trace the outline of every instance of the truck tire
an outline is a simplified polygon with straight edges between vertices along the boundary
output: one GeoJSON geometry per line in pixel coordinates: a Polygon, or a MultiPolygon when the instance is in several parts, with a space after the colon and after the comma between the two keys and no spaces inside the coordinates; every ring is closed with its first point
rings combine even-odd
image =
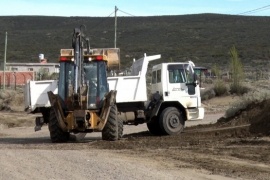
{"type": "Polygon", "coordinates": [[[159,122],[156,120],[153,121],[148,123],[147,122],[147,127],[149,131],[152,135],[162,135],[162,131],[163,132],[160,127],[159,122]]]}
{"type": "Polygon", "coordinates": [[[108,119],[102,131],[102,139],[105,140],[110,141],[114,141],[118,140],[118,126],[117,113],[117,109],[116,105],[113,105],[111,108],[108,119]]]}
{"type": "Polygon", "coordinates": [[[50,111],[49,126],[48,126],[49,128],[51,141],[54,143],[60,143],[67,142],[69,140],[70,134],[69,132],[65,132],[61,129],[57,119],[56,116],[54,109],[51,109],[50,111]]]}
{"type": "Polygon", "coordinates": [[[121,139],[123,136],[123,125],[124,127],[123,123],[123,119],[119,118],[117,119],[118,121],[118,139],[121,139]]]}
{"type": "Polygon", "coordinates": [[[181,133],[183,131],[185,123],[185,121],[182,114],[179,110],[174,107],[166,107],[162,112],[159,118],[159,124],[164,135],[172,135],[181,133]]]}

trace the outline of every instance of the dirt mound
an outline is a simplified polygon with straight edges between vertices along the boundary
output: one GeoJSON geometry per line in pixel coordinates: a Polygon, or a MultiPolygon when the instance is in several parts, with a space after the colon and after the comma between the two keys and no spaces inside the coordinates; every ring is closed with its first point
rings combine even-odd
{"type": "Polygon", "coordinates": [[[270,135],[270,100],[268,100],[263,102],[262,103],[258,105],[260,105],[261,110],[260,114],[258,114],[252,119],[250,128],[250,132],[258,134],[266,135],[270,135]]]}
{"type": "Polygon", "coordinates": [[[250,104],[244,109],[240,110],[233,116],[228,118],[224,118],[224,117],[220,118],[217,123],[218,126],[239,126],[243,125],[250,124],[250,128],[249,129],[250,133],[260,135],[270,135],[270,100],[266,100],[259,103],[254,102],[250,104]]]}

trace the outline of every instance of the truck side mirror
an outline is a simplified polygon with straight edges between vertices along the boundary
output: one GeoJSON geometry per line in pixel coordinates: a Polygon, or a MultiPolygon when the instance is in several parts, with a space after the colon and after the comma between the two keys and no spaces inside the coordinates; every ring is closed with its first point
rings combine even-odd
{"type": "Polygon", "coordinates": [[[185,84],[187,85],[193,85],[195,88],[199,83],[198,82],[196,73],[195,72],[189,77],[192,77],[192,79],[190,79],[190,81],[185,84]]]}

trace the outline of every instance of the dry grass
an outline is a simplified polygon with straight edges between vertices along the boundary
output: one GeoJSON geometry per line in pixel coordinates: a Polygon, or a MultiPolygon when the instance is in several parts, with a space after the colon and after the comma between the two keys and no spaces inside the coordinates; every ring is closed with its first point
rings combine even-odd
{"type": "Polygon", "coordinates": [[[35,117],[36,116],[28,114],[25,112],[23,112],[24,106],[24,96],[23,91],[22,89],[14,90],[6,89],[5,91],[1,90],[0,93],[0,124],[3,124],[2,128],[9,127],[31,126],[33,126],[34,125],[35,117]]]}
{"type": "Polygon", "coordinates": [[[0,110],[3,111],[23,111],[24,107],[24,96],[23,91],[22,89],[14,90],[6,89],[8,90],[1,90],[0,93],[0,110]]]}
{"type": "Polygon", "coordinates": [[[239,110],[244,109],[250,104],[253,102],[261,102],[270,98],[270,94],[269,90],[270,86],[270,82],[267,80],[261,80],[253,82],[247,81],[249,82],[243,82],[243,83],[249,90],[249,92],[243,95],[237,96],[239,95],[231,94],[226,95],[219,97],[217,97],[214,90],[214,85],[212,84],[207,84],[207,86],[205,86],[205,89],[201,91],[202,101],[204,105],[206,112],[225,112],[225,116],[227,117],[231,117],[235,115],[239,110]]]}
{"type": "Polygon", "coordinates": [[[225,116],[228,118],[234,116],[238,111],[246,109],[247,106],[253,103],[259,103],[265,100],[266,100],[270,99],[270,94],[269,90],[265,90],[263,89],[259,91],[253,91],[246,94],[242,96],[241,100],[236,102],[232,104],[230,108],[226,110],[225,116]]]}

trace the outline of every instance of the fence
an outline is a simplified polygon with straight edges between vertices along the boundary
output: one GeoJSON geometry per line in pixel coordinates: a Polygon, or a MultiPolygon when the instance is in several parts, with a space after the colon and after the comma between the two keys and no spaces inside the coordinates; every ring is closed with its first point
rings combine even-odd
{"type": "MultiPolygon", "coordinates": [[[[35,75],[34,71],[29,71],[25,72],[17,71],[16,72],[12,71],[6,71],[5,74],[5,86],[8,87],[15,87],[15,90],[17,86],[21,86],[25,85],[28,80],[33,80],[35,79],[35,75]]],[[[0,87],[2,88],[4,85],[4,72],[2,71],[0,71],[0,87]]]]}

